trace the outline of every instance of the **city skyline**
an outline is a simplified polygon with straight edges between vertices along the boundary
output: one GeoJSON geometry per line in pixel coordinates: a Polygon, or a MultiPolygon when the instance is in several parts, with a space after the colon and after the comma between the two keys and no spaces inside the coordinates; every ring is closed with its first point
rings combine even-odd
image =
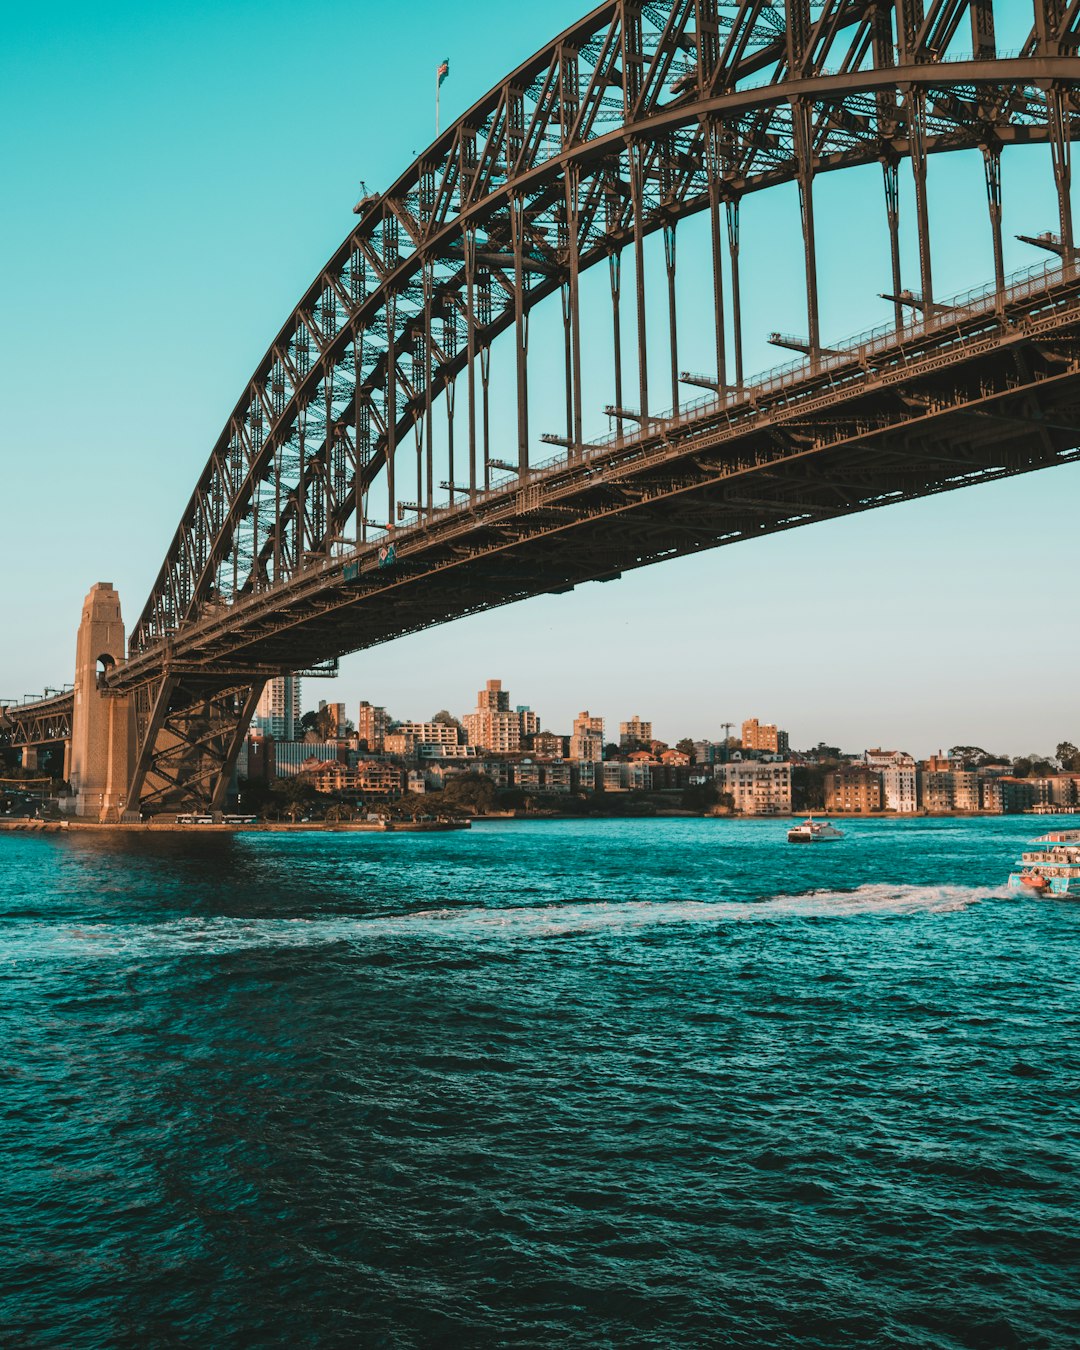
{"type": "MultiPolygon", "coordinates": [[[[781,722],[766,723],[757,713],[738,718],[724,719],[713,732],[694,725],[667,736],[660,733],[647,708],[613,714],[583,708],[563,721],[549,718],[535,702],[523,702],[505,679],[489,676],[484,684],[489,697],[495,685],[500,700],[486,705],[498,712],[510,715],[528,714],[535,729],[572,739],[576,723],[583,717],[603,724],[603,746],[621,745],[623,725],[640,720],[652,733],[652,738],[672,746],[684,739],[722,744],[725,738],[724,725],[729,723],[728,735],[755,750],[807,752],[821,744],[838,747],[843,755],[862,755],[874,745],[909,754],[922,761],[947,752],[954,746],[976,746],[990,753],[1016,758],[1031,755],[1053,757],[1057,745],[1072,739],[1066,730],[1051,743],[1027,745],[1024,750],[1010,751],[999,743],[990,744],[948,737],[934,747],[910,746],[881,729],[875,737],[867,738],[859,745],[845,743],[825,733],[798,741],[781,722]],[[767,738],[750,745],[745,738],[750,723],[767,738]]],[[[328,705],[344,710],[344,717],[353,724],[357,736],[366,737],[358,710],[364,708],[383,717],[385,728],[424,723],[445,711],[462,724],[469,744],[486,743],[489,751],[508,752],[505,746],[473,739],[481,728],[469,720],[476,710],[443,700],[430,709],[398,708],[365,695],[331,704],[320,695],[308,697],[309,707],[299,701],[296,705],[302,713],[315,712],[328,705]]],[[[518,751],[516,743],[509,750],[518,751]]]]}
{"type": "MultiPolygon", "coordinates": [[[[298,14],[271,3],[254,31],[242,7],[157,15],[117,2],[88,16],[69,4],[12,19],[4,98],[10,124],[27,124],[10,156],[11,217],[2,284],[14,322],[1,340],[12,394],[0,446],[11,501],[38,503],[7,520],[1,556],[10,578],[20,569],[33,584],[8,584],[0,597],[0,629],[6,636],[0,693],[11,698],[70,680],[80,598],[98,577],[116,582],[131,629],[182,507],[239,390],[300,291],[350,227],[358,179],[386,187],[431,137],[431,110],[421,97],[389,124],[378,111],[400,93],[401,73],[389,62],[328,90],[328,115],[357,130],[339,144],[317,145],[278,95],[292,64],[340,33],[361,32],[354,8],[325,2],[298,14]],[[266,142],[311,164],[309,189],[270,212],[265,187],[236,171],[266,142]],[[65,436],[39,409],[55,405],[55,315],[64,315],[65,349],[81,355],[65,372],[65,409],[79,408],[78,436],[65,436]],[[248,53],[252,79],[237,93],[227,74],[238,49],[248,53]],[[56,266],[66,256],[73,209],[79,223],[80,267],[56,266]],[[63,533],[65,548],[44,547],[50,529],[63,533]]],[[[587,706],[614,723],[638,708],[664,740],[758,711],[788,728],[795,746],[821,738],[846,746],[886,739],[926,755],[949,739],[1019,755],[1069,736],[1075,702],[1070,672],[1080,654],[1080,636],[1067,620],[1080,549],[1063,506],[1080,484],[1075,465],[764,538],[464,620],[342,660],[342,675],[317,697],[412,707],[425,716],[451,698],[464,709],[483,670],[499,669],[559,726],[587,706]],[[1026,632],[1048,635],[1044,649],[1020,641],[1026,632]]],[[[883,258],[853,247],[843,222],[881,215],[879,173],[822,181],[822,264],[845,279],[822,296],[824,332],[836,336],[886,320],[883,258]]],[[[463,59],[446,12],[421,3],[416,18],[432,32],[432,65],[448,50],[453,74],[442,89],[444,117],[454,116],[579,12],[572,4],[512,13],[463,59]]],[[[793,211],[793,193],[747,204],[745,293],[749,369],[777,364],[765,333],[802,323],[792,291],[801,264],[774,220],[793,211]]],[[[1053,223],[1052,192],[1046,154],[1006,151],[1006,269],[1037,261],[1013,236],[1053,223]]],[[[990,276],[987,237],[935,240],[935,272],[942,297],[990,276]]],[[[937,211],[983,209],[979,157],[959,154],[931,167],[931,194],[937,211]]],[[[365,16],[364,40],[375,51],[400,41],[389,16],[365,16]]],[[[688,302],[686,361],[692,366],[703,344],[688,302]]],[[[904,185],[905,268],[912,269],[909,184],[904,185]]],[[[1019,44],[1002,30],[1002,49],[1019,44]]]]}

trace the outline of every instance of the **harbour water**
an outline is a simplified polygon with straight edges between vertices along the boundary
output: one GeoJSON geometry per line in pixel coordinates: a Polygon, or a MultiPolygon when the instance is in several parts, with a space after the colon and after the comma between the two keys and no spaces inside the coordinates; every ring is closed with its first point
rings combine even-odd
{"type": "Polygon", "coordinates": [[[1009,819],[848,822],[844,841],[799,848],[785,843],[785,821],[495,822],[450,835],[0,836],[0,1344],[6,1347],[235,1346],[882,1347],[1075,1347],[1080,1333],[1080,904],[1008,896],[1003,885],[1022,844],[1046,823],[1009,819]]]}

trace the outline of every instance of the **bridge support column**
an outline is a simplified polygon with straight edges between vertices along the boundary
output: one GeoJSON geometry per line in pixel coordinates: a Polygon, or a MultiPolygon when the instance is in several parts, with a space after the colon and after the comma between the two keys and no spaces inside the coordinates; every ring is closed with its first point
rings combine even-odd
{"type": "Polygon", "coordinates": [[[36,769],[39,763],[37,747],[28,745],[21,748],[21,764],[24,769],[36,769]]]}
{"type": "Polygon", "coordinates": [[[93,585],[84,603],[77,641],[69,780],[75,797],[75,815],[103,820],[118,819],[127,804],[125,800],[134,760],[134,724],[131,697],[112,695],[103,688],[100,673],[125,659],[125,633],[118,594],[110,582],[93,585]]]}

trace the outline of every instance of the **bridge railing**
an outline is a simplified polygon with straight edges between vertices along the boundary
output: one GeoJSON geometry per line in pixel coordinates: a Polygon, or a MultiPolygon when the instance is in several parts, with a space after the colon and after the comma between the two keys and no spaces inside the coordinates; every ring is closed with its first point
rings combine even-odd
{"type": "MultiPolygon", "coordinates": [[[[910,345],[982,316],[995,317],[1003,304],[1020,301],[1047,289],[1054,279],[1070,280],[1078,274],[1076,263],[1051,260],[1011,273],[1000,293],[994,284],[976,286],[934,303],[935,314],[918,316],[899,328],[890,322],[844,338],[815,361],[803,358],[772,367],[750,379],[739,393],[707,394],[681,404],[677,413],[669,410],[650,418],[648,424],[631,432],[618,431],[585,443],[579,451],[567,450],[531,465],[524,475],[506,474],[469,500],[441,505],[409,526],[395,528],[392,538],[396,542],[424,535],[434,519],[467,514],[561,468],[588,463],[590,459],[655,438],[658,430],[676,428],[710,413],[726,414],[732,422],[757,415],[757,405],[810,378],[825,379],[846,370],[854,379],[875,356],[910,345]]],[[[366,545],[359,552],[375,552],[388,535],[366,545]]],[[[346,544],[346,554],[358,551],[346,544]]]]}

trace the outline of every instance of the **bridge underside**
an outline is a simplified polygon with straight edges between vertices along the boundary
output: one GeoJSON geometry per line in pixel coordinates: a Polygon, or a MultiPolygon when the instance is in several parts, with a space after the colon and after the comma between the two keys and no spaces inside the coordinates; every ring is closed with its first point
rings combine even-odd
{"type": "MultiPolygon", "coordinates": [[[[917,352],[894,351],[875,368],[863,358],[748,404],[689,414],[632,440],[598,448],[486,499],[398,535],[393,565],[380,567],[375,548],[359,551],[278,592],[252,598],[194,624],[171,644],[174,667],[202,675],[265,677],[279,670],[294,670],[468,614],[704,549],[1072,460],[1080,441],[1080,281],[1062,282],[1048,319],[1026,311],[1007,333],[964,334],[947,326],[917,352]]],[[[132,685],[147,659],[141,656],[117,674],[117,686],[132,685]]]]}

